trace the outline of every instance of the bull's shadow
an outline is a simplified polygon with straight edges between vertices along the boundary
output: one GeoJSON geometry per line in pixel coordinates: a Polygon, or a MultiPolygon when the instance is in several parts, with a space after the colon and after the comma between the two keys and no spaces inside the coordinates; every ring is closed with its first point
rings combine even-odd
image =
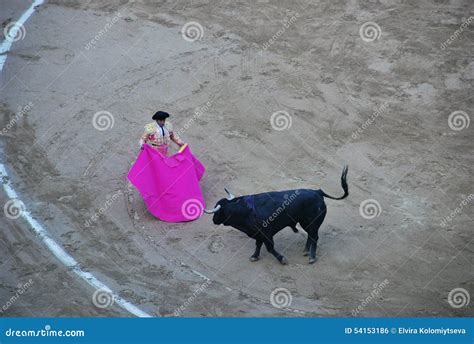
{"type": "Polygon", "coordinates": [[[309,263],[313,264],[316,260],[316,251],[319,229],[324,220],[327,210],[324,197],[336,200],[345,199],[349,194],[347,180],[348,166],[344,166],[341,177],[341,185],[344,191],[344,195],[340,197],[334,197],[327,194],[321,189],[316,190],[308,189],[299,189],[275,192],[271,192],[235,197],[225,188],[228,197],[218,201],[213,210],[204,210],[209,214],[213,214],[213,224],[218,225],[231,226],[245,233],[250,237],[256,240],[256,248],[249,260],[255,261],[259,259],[261,247],[264,243],[268,251],[276,257],[281,264],[287,264],[288,260],[274,249],[273,236],[285,227],[291,227],[295,233],[299,232],[296,227],[298,223],[307,232],[308,236],[304,249],[305,255],[309,255],[309,263]]]}

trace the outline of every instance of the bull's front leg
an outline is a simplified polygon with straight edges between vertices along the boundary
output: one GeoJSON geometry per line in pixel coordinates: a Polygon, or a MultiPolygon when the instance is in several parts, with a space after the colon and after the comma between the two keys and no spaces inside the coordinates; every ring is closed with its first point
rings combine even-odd
{"type": "Polygon", "coordinates": [[[255,261],[259,260],[260,252],[263,242],[261,239],[256,239],[256,247],[255,251],[251,257],[250,256],[250,261],[254,262],[255,261]]]}
{"type": "Polygon", "coordinates": [[[288,264],[288,260],[284,256],[279,253],[274,249],[274,245],[273,238],[269,239],[265,239],[264,242],[267,249],[269,253],[273,254],[278,260],[281,264],[285,265],[288,264]]]}

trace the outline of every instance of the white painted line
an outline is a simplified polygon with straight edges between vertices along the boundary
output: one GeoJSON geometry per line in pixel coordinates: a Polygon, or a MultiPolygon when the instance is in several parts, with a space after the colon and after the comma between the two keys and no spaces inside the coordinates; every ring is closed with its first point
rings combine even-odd
{"type": "MultiPolygon", "coordinates": [[[[28,222],[32,229],[35,233],[58,260],[94,288],[102,290],[110,294],[113,298],[114,302],[127,311],[138,317],[151,317],[151,315],[143,311],[136,306],[125,300],[115,293],[106,285],[99,280],[92,274],[82,270],[78,262],[71,256],[51,237],[49,233],[37,220],[32,217],[30,212],[25,209],[21,212],[21,217],[28,222]]],[[[2,185],[5,192],[10,199],[20,199],[12,186],[4,164],[0,163],[0,176],[3,181],[2,185]]],[[[13,41],[5,39],[0,45],[0,72],[2,71],[6,60],[7,54],[11,47],[13,41]]],[[[42,4],[45,0],[35,0],[25,13],[23,13],[17,23],[23,25],[34,12],[35,7],[42,4]]]]}
{"type": "MultiPolygon", "coordinates": [[[[35,233],[59,261],[74,272],[81,278],[93,287],[97,289],[103,290],[110,294],[118,305],[138,317],[151,317],[151,316],[134,305],[125,300],[115,293],[106,285],[99,280],[91,273],[83,271],[77,261],[71,256],[53,239],[51,237],[49,233],[37,220],[33,218],[30,212],[25,209],[21,212],[21,217],[27,221],[35,233]]],[[[3,187],[7,196],[11,199],[19,199],[19,198],[16,192],[12,187],[6,170],[4,165],[0,163],[0,178],[3,179],[3,187]]]]}
{"type": "MultiPolygon", "coordinates": [[[[5,39],[0,45],[0,72],[1,72],[5,63],[7,56],[7,54],[10,50],[13,40],[9,39],[5,39]]],[[[35,0],[31,5],[22,15],[16,23],[21,26],[25,24],[25,23],[34,12],[35,11],[35,7],[40,5],[43,4],[44,0],[35,0]]]]}
{"type": "Polygon", "coordinates": [[[195,274],[203,279],[208,280],[206,281],[210,281],[210,279],[208,277],[201,273],[197,271],[192,269],[191,271],[195,274]]]}

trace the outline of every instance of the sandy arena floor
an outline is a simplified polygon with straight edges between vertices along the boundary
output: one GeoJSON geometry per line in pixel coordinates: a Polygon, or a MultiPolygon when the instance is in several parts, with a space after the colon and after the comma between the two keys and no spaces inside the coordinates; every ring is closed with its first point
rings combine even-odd
{"type": "MultiPolygon", "coordinates": [[[[473,1],[241,1],[51,0],[38,7],[24,27],[23,37],[13,44],[0,77],[0,131],[1,160],[10,175],[2,181],[15,189],[26,209],[70,256],[118,295],[152,316],[474,316],[473,301],[458,308],[451,306],[455,292],[465,299],[474,293],[473,201],[474,125],[468,123],[473,116],[474,47],[473,1]],[[298,188],[322,188],[331,195],[341,195],[340,176],[343,165],[348,163],[350,196],[342,201],[327,200],[328,214],[320,232],[317,262],[310,266],[302,253],[306,235],[285,228],[275,237],[276,248],[291,262],[283,267],[263,248],[261,261],[249,262],[255,243],[237,230],[213,224],[209,215],[189,223],[164,223],[150,216],[138,192],[128,184],[125,176],[139,151],[138,140],[151,115],[159,109],[171,112],[173,125],[208,169],[201,183],[208,208],[225,195],[224,186],[238,195],[298,188]],[[182,34],[183,26],[192,21],[198,37],[182,34]],[[101,128],[93,116],[100,111],[106,120],[101,128]],[[91,216],[103,207],[106,211],[88,226],[91,216]],[[275,305],[275,291],[284,303],[275,305]]],[[[98,308],[95,290],[54,256],[24,218],[1,215],[0,220],[0,316],[133,316],[116,302],[98,308]],[[24,284],[24,293],[10,302],[24,284]]],[[[0,18],[3,28],[20,17],[32,2],[25,0],[2,0],[0,18]]],[[[10,201],[6,193],[0,190],[1,207],[10,201]]]]}

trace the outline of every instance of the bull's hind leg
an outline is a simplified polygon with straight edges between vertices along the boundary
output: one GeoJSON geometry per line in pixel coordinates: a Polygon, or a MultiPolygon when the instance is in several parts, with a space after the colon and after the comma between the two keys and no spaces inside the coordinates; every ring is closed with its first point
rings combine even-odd
{"type": "Polygon", "coordinates": [[[312,236],[307,238],[310,240],[309,259],[309,264],[312,264],[316,262],[316,251],[318,239],[319,238],[317,234],[313,235],[310,235],[312,236]]]}
{"type": "Polygon", "coordinates": [[[280,263],[284,265],[288,264],[288,260],[274,249],[274,243],[272,238],[270,239],[265,238],[264,243],[269,253],[270,253],[276,257],[280,263]]]}
{"type": "Polygon", "coordinates": [[[316,262],[316,255],[317,243],[319,238],[318,234],[320,226],[323,222],[326,215],[326,207],[320,209],[316,212],[316,216],[313,220],[305,229],[308,234],[308,238],[306,244],[306,249],[309,248],[309,264],[312,264],[316,262]]]}
{"type": "Polygon", "coordinates": [[[309,254],[311,240],[308,236],[303,253],[304,256],[308,256],[309,254]]]}
{"type": "MultiPolygon", "coordinates": [[[[305,247],[303,251],[303,255],[308,257],[309,253],[311,240],[310,239],[308,235],[306,242],[305,247]]],[[[300,226],[307,232],[308,230],[309,222],[304,221],[300,221],[300,226]]]]}
{"type": "Polygon", "coordinates": [[[260,251],[263,243],[264,242],[260,239],[256,239],[256,247],[255,251],[251,257],[250,256],[250,261],[255,261],[259,260],[260,251]]]}

